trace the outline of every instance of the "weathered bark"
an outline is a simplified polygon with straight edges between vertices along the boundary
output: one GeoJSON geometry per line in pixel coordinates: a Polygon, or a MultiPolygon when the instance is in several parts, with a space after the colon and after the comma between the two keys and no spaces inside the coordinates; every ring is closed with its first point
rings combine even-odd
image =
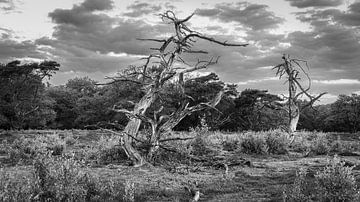
{"type": "MultiPolygon", "coordinates": [[[[128,157],[133,163],[136,166],[140,166],[144,164],[145,160],[139,153],[136,149],[134,149],[131,143],[132,143],[132,137],[136,136],[139,130],[142,120],[135,117],[130,117],[130,120],[126,126],[124,130],[125,137],[123,139],[123,147],[128,157]]],[[[147,110],[156,99],[157,95],[156,91],[152,89],[153,90],[149,90],[135,106],[133,112],[135,114],[143,115],[145,114],[147,110]]]]}
{"type": "Polygon", "coordinates": [[[294,78],[293,73],[294,72],[292,67],[287,63],[289,62],[285,62],[285,64],[287,71],[286,71],[289,76],[288,79],[288,90],[289,94],[288,101],[288,114],[289,112],[288,118],[289,116],[288,125],[288,132],[292,134],[292,133],[296,131],[297,126],[300,115],[300,111],[298,106],[297,105],[296,98],[297,85],[296,87],[294,80],[297,78],[294,78]]]}
{"type": "Polygon", "coordinates": [[[300,115],[300,111],[299,109],[295,104],[292,108],[292,114],[290,115],[288,128],[288,132],[290,133],[294,133],[296,131],[300,115]]]}
{"type": "Polygon", "coordinates": [[[150,139],[150,143],[149,145],[150,147],[147,156],[147,158],[150,162],[153,158],[155,153],[158,152],[160,139],[163,134],[167,134],[171,132],[174,127],[183,119],[194,112],[202,110],[210,107],[211,108],[215,108],[216,106],[221,100],[224,94],[225,89],[223,89],[209,102],[205,103],[201,103],[197,105],[190,107],[188,107],[188,103],[185,101],[183,101],[182,106],[177,109],[172,115],[168,116],[166,121],[162,123],[163,117],[158,118],[155,114],[154,119],[155,120],[149,121],[152,126],[152,135],[150,139]]]}

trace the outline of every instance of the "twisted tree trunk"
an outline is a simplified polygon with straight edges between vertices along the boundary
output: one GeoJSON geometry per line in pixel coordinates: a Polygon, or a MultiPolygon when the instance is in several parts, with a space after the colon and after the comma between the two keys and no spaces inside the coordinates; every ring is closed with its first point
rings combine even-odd
{"type": "MultiPolygon", "coordinates": [[[[132,138],[136,136],[139,130],[142,120],[135,117],[130,117],[130,120],[126,126],[123,132],[125,133],[125,137],[123,139],[123,147],[127,155],[130,159],[133,162],[134,166],[140,166],[144,164],[145,160],[136,149],[134,149],[131,143],[132,143],[132,138]]],[[[143,115],[145,114],[147,110],[156,99],[157,95],[156,91],[154,89],[150,89],[141,99],[135,106],[133,112],[135,114],[143,115]]]]}
{"type": "Polygon", "coordinates": [[[132,140],[138,132],[142,121],[150,122],[153,127],[153,133],[149,141],[150,145],[150,150],[148,154],[148,158],[152,158],[158,147],[161,134],[172,129],[180,121],[186,116],[191,113],[205,108],[204,105],[214,107],[220,101],[223,91],[211,103],[202,103],[202,105],[192,107],[188,107],[188,104],[184,105],[176,112],[169,116],[156,117],[158,113],[154,113],[154,119],[146,116],[147,109],[154,103],[158,96],[158,92],[163,88],[165,83],[171,81],[175,75],[179,75],[179,82],[182,87],[184,74],[207,68],[209,66],[217,63],[218,59],[211,58],[210,60],[198,60],[196,64],[190,65],[183,60],[180,55],[183,53],[207,53],[206,51],[198,50],[192,50],[195,39],[200,39],[219,44],[223,46],[233,46],[244,47],[249,44],[235,44],[219,41],[192,30],[185,24],[194,14],[191,15],[184,19],[178,19],[172,11],[168,11],[160,15],[163,21],[170,22],[175,26],[174,35],[165,39],[140,39],[140,40],[157,42],[163,44],[158,48],[153,48],[156,52],[144,58],[147,62],[139,68],[133,68],[129,71],[125,71],[123,75],[113,79],[115,81],[131,81],[142,84],[148,88],[146,93],[136,105],[132,111],[118,109],[114,109],[115,111],[125,113],[131,118],[124,130],[124,135],[122,144],[124,149],[128,156],[135,166],[139,166],[143,164],[145,160],[138,151],[135,150],[132,145],[132,140]],[[183,64],[188,68],[179,68],[174,65],[175,61],[183,64]],[[149,70],[148,65],[153,65],[149,70]],[[142,77],[142,81],[138,80],[142,77]]]}
{"type": "Polygon", "coordinates": [[[294,72],[292,66],[289,65],[287,61],[286,60],[285,65],[287,70],[286,71],[289,76],[288,79],[288,89],[289,93],[288,102],[288,114],[289,112],[288,118],[289,116],[288,125],[288,132],[292,134],[293,133],[295,132],[297,127],[300,115],[300,111],[298,106],[297,103],[296,97],[297,85],[296,87],[294,80],[297,78],[294,78],[293,73],[294,72]]]}

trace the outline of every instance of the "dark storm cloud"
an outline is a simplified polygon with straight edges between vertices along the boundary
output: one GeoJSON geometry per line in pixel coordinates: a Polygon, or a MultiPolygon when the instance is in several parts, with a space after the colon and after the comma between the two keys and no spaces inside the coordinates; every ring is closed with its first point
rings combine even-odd
{"type": "Polygon", "coordinates": [[[360,19],[360,3],[351,4],[346,12],[335,9],[319,10],[314,10],[305,12],[297,13],[298,19],[311,24],[313,29],[308,32],[296,32],[289,35],[288,39],[292,45],[292,49],[296,49],[301,52],[310,54],[317,58],[317,64],[323,68],[330,68],[345,69],[349,72],[357,72],[359,76],[358,64],[360,63],[360,37],[359,33],[360,19]]]}
{"type": "Polygon", "coordinates": [[[356,3],[354,3],[349,6],[347,11],[344,12],[337,9],[315,10],[308,11],[304,12],[300,12],[296,13],[298,19],[304,22],[308,22],[315,26],[326,25],[330,21],[331,21],[340,25],[355,26],[359,27],[360,25],[360,2],[356,3]]]}
{"type": "MultiPolygon", "coordinates": [[[[136,38],[157,38],[163,34],[171,32],[173,27],[166,24],[150,25],[141,20],[116,18],[110,17],[107,15],[93,12],[92,9],[84,9],[84,3],[71,9],[58,9],[49,14],[51,18],[56,24],[53,38],[42,38],[36,41],[37,44],[45,46],[43,52],[49,52],[58,60],[63,64],[64,71],[75,70],[85,72],[94,72],[98,71],[109,72],[117,70],[135,62],[142,62],[136,57],[132,57],[131,55],[147,55],[152,52],[149,48],[154,47],[160,44],[140,41],[136,38]],[[108,53],[125,53],[130,55],[122,57],[112,57],[108,53]],[[52,47],[47,50],[46,47],[52,47]]],[[[266,47],[274,48],[278,42],[280,42],[284,36],[269,34],[266,29],[276,27],[282,20],[267,10],[267,6],[261,5],[239,3],[235,6],[241,10],[239,14],[228,4],[217,5],[216,9],[223,13],[220,16],[222,21],[230,22],[234,21],[253,29],[247,29],[249,33],[249,37],[244,40],[251,41],[253,45],[246,48],[226,48],[201,40],[197,42],[196,49],[208,50],[211,54],[197,56],[191,55],[183,57],[192,62],[196,62],[198,58],[203,59],[219,56],[222,56],[218,65],[210,68],[222,76],[233,81],[237,81],[242,78],[246,79],[253,75],[252,70],[259,67],[275,63],[282,55],[277,53],[264,55],[260,50],[266,47]]],[[[215,37],[222,41],[235,42],[240,39],[236,36],[219,35],[209,37],[215,37]]],[[[133,9],[140,9],[148,8],[151,4],[137,2],[128,8],[133,9]]],[[[224,28],[211,26],[206,30],[224,33],[224,28]]]]}
{"type": "Polygon", "coordinates": [[[131,11],[129,12],[124,13],[125,16],[132,17],[138,17],[152,13],[158,13],[161,9],[162,7],[159,5],[152,5],[148,3],[136,1],[131,5],[126,8],[131,11]]]}
{"type": "Polygon", "coordinates": [[[26,58],[26,57],[38,59],[47,59],[46,55],[39,51],[37,45],[33,42],[28,40],[24,41],[19,41],[14,39],[14,31],[4,28],[0,28],[0,62],[3,63],[9,62],[9,61],[17,59],[26,58]]]}
{"type": "Polygon", "coordinates": [[[5,34],[6,35],[2,34],[0,38],[0,60],[4,61],[5,60],[11,60],[17,58],[31,57],[32,58],[45,59],[43,55],[39,52],[38,53],[37,47],[33,42],[29,41],[25,41],[19,42],[9,39],[9,35],[5,34]]]}
{"type": "Polygon", "coordinates": [[[359,62],[360,56],[360,46],[359,42],[360,38],[353,30],[349,29],[345,29],[341,27],[333,26],[329,25],[329,26],[323,28],[312,32],[295,32],[290,34],[288,39],[292,46],[291,49],[297,51],[301,55],[305,55],[317,57],[319,62],[323,62],[323,68],[327,68],[336,66],[338,68],[355,68],[359,62]]]}
{"type": "Polygon", "coordinates": [[[98,10],[100,11],[105,10],[109,10],[113,8],[113,1],[111,0],[87,0],[81,4],[80,7],[82,7],[89,11],[94,11],[98,10]]]}
{"type": "Polygon", "coordinates": [[[291,3],[290,4],[290,5],[298,8],[318,7],[335,7],[340,5],[344,3],[344,0],[285,0],[291,3]]]}
{"type": "MultiPolygon", "coordinates": [[[[86,72],[94,72],[104,68],[107,71],[114,71],[120,68],[126,67],[125,62],[134,61],[134,57],[128,55],[128,60],[124,57],[111,56],[111,54],[140,55],[146,55],[150,53],[150,48],[159,45],[152,42],[136,40],[139,38],[155,38],[162,34],[168,33],[172,27],[164,24],[154,25],[147,24],[145,21],[132,19],[127,20],[117,17],[111,17],[103,13],[93,12],[99,10],[106,10],[112,8],[112,0],[105,3],[101,0],[87,0],[80,5],[76,5],[71,9],[56,9],[48,15],[56,25],[53,34],[53,38],[42,38],[35,41],[39,45],[43,45],[52,47],[56,50],[51,52],[53,55],[62,57],[66,59],[65,63],[69,66],[76,64],[76,68],[86,72]],[[107,63],[108,67],[99,66],[99,63],[93,62],[94,58],[98,58],[104,66],[107,63]],[[114,61],[122,65],[115,65],[114,61]],[[119,59],[124,61],[119,63],[119,59]],[[104,62],[108,60],[108,63],[104,62]]],[[[132,5],[132,9],[142,9],[147,6],[144,4],[136,3],[132,5]]]]}
{"type": "Polygon", "coordinates": [[[360,26],[360,2],[356,2],[358,3],[353,3],[353,4],[349,6],[349,8],[348,12],[341,12],[334,14],[334,19],[346,25],[351,26],[360,26]]]}
{"type": "Polygon", "coordinates": [[[101,71],[103,73],[107,73],[115,71],[119,69],[127,66],[131,63],[137,62],[139,59],[135,57],[131,57],[125,54],[122,56],[115,56],[103,54],[87,49],[83,48],[79,46],[72,46],[62,42],[64,41],[45,38],[41,38],[36,40],[36,44],[41,45],[40,51],[46,52],[50,54],[52,59],[58,61],[62,66],[61,71],[72,71],[92,73],[101,71]]]}
{"type": "Polygon", "coordinates": [[[247,31],[247,35],[245,38],[246,41],[253,41],[255,45],[259,45],[259,48],[267,50],[273,47],[277,47],[280,43],[285,42],[285,35],[281,34],[274,34],[264,31],[257,31],[249,30],[251,31],[247,31]]]}
{"type": "Polygon", "coordinates": [[[53,21],[54,23],[58,24],[69,25],[73,25],[79,27],[97,28],[96,27],[96,26],[101,25],[100,29],[102,28],[106,28],[110,26],[111,26],[112,20],[111,18],[104,14],[94,14],[90,12],[84,11],[76,11],[79,10],[75,8],[71,10],[57,9],[53,12],[49,14],[49,16],[53,21]]]}
{"type": "Polygon", "coordinates": [[[307,60],[311,67],[311,76],[315,81],[314,85],[317,91],[326,91],[336,95],[340,93],[350,94],[354,89],[360,87],[358,83],[346,84],[338,81],[354,81],[359,78],[360,72],[359,66],[360,62],[360,45],[359,24],[356,19],[359,14],[358,7],[359,3],[355,3],[350,5],[347,11],[343,11],[336,9],[315,10],[315,9],[304,12],[296,13],[298,19],[311,25],[311,30],[307,31],[298,31],[289,33],[285,41],[292,45],[283,52],[298,58],[307,60]]]}
{"type": "Polygon", "coordinates": [[[58,41],[62,41],[62,43],[83,48],[92,51],[98,51],[105,54],[110,52],[134,54],[145,54],[149,53],[149,48],[152,47],[153,43],[146,42],[137,40],[137,38],[154,38],[163,33],[167,33],[170,28],[163,25],[150,25],[140,20],[123,20],[117,19],[116,25],[112,27],[114,19],[108,17],[104,18],[100,16],[92,14],[93,21],[76,26],[74,26],[67,24],[60,24],[56,26],[53,36],[58,41]],[[102,19],[108,19],[106,20],[100,20],[102,19]]]}
{"type": "Polygon", "coordinates": [[[232,4],[224,3],[215,5],[215,8],[205,9],[197,9],[196,14],[204,17],[208,17],[214,19],[218,19],[224,22],[236,22],[246,27],[248,27],[254,30],[261,30],[275,28],[284,21],[282,18],[278,17],[272,12],[267,10],[269,6],[265,5],[254,4],[243,2],[238,2],[240,3],[232,4]]]}
{"type": "Polygon", "coordinates": [[[57,9],[50,13],[49,12],[49,17],[57,24],[65,24],[77,26],[85,26],[98,25],[103,22],[111,23],[111,19],[107,15],[101,14],[93,14],[93,11],[109,10],[113,8],[113,2],[110,0],[87,0],[79,5],[74,5],[72,9],[57,9]]]}
{"type": "MultiPolygon", "coordinates": [[[[212,67],[212,70],[219,74],[221,78],[231,82],[241,82],[239,88],[244,89],[249,87],[267,89],[274,93],[280,93],[283,86],[281,81],[275,81],[274,76],[275,72],[271,71],[270,67],[281,63],[281,57],[283,53],[290,54],[292,57],[307,60],[310,66],[311,77],[319,82],[313,84],[313,92],[329,92],[333,94],[346,93],[351,93],[355,89],[360,87],[359,84],[347,84],[344,90],[344,84],[337,81],[340,79],[349,79],[349,81],[358,79],[360,72],[358,65],[360,62],[360,42],[359,29],[357,26],[358,2],[350,5],[348,11],[344,12],[337,9],[317,10],[312,10],[296,14],[301,21],[311,24],[311,30],[307,31],[298,31],[290,33],[287,36],[279,34],[273,34],[266,30],[246,30],[247,36],[243,37],[244,40],[250,43],[250,46],[239,50],[220,49],[214,51],[221,56],[219,65],[212,67]],[[328,80],[330,82],[322,82],[328,80]]],[[[203,16],[216,17],[220,16],[222,11],[216,7],[213,9],[203,9],[200,14],[203,16]]]]}

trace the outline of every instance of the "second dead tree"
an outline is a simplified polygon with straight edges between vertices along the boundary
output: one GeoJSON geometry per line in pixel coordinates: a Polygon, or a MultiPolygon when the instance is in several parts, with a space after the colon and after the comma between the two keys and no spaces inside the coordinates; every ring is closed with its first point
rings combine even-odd
{"type": "Polygon", "coordinates": [[[278,65],[273,68],[277,71],[276,74],[281,79],[285,74],[287,77],[288,88],[287,105],[287,110],[289,121],[288,119],[287,131],[291,134],[295,132],[297,127],[300,116],[301,111],[307,107],[310,107],[318,100],[327,93],[325,92],[320,94],[316,96],[311,95],[308,91],[311,89],[311,79],[307,72],[308,66],[306,61],[292,58],[288,55],[284,54],[282,58],[284,62],[278,65]],[[304,74],[307,79],[307,88],[303,87],[300,81],[300,74],[304,74]],[[301,98],[301,96],[305,96],[309,101],[304,105],[300,106],[299,98],[301,98]],[[304,64],[307,68],[307,70],[304,69],[304,64]]]}

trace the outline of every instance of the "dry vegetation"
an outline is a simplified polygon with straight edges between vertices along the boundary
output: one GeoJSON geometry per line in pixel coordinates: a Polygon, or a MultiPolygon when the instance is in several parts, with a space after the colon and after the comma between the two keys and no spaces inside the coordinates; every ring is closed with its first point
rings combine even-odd
{"type": "MultiPolygon", "coordinates": [[[[151,201],[189,201],[196,190],[200,192],[200,201],[358,201],[360,180],[360,146],[359,136],[355,134],[342,134],[298,132],[293,140],[288,134],[278,130],[263,132],[224,133],[208,131],[206,127],[196,128],[189,132],[174,133],[173,137],[182,138],[193,137],[195,138],[179,141],[169,141],[157,153],[153,163],[136,168],[131,166],[124,152],[118,144],[120,138],[105,131],[68,130],[44,131],[5,131],[0,135],[2,143],[0,147],[1,165],[0,201],[151,201]]],[[[139,143],[134,145],[140,152],[143,144],[139,143]]],[[[145,132],[141,135],[146,136],[145,132]]]]}

